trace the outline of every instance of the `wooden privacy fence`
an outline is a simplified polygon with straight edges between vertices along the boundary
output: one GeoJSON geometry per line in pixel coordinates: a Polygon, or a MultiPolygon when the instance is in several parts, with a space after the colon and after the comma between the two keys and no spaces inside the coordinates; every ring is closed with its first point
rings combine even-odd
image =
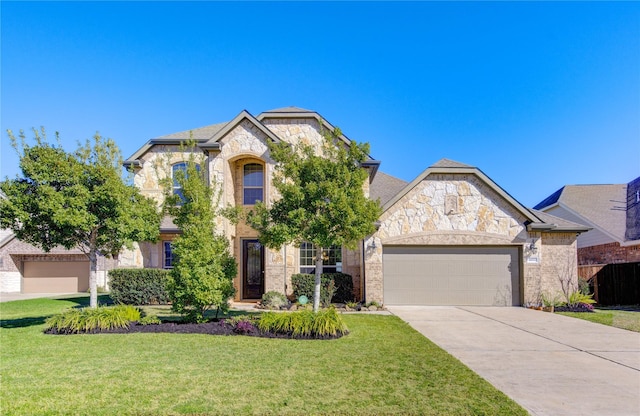
{"type": "Polygon", "coordinates": [[[640,304],[640,262],[634,263],[626,263],[592,266],[578,266],[580,279],[590,280],[590,285],[594,293],[594,298],[598,304],[605,306],[610,305],[623,305],[640,304]]]}

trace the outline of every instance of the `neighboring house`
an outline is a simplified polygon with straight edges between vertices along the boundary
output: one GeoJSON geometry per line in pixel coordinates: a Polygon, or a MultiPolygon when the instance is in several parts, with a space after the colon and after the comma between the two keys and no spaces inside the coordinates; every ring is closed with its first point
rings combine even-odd
{"type": "MultiPolygon", "coordinates": [[[[589,269],[592,273],[605,265],[612,264],[640,262],[640,176],[626,184],[582,185],[566,185],[538,204],[535,208],[558,217],[566,219],[592,228],[590,231],[579,236],[577,241],[578,253],[578,265],[583,266],[596,266],[589,269]]],[[[581,276],[587,279],[591,276],[581,276]]]]}
{"type": "MultiPolygon", "coordinates": [[[[444,159],[430,167],[409,184],[377,170],[380,162],[370,158],[363,165],[370,177],[363,190],[371,198],[380,200],[383,210],[376,233],[361,241],[356,251],[334,246],[327,250],[324,272],[342,271],[353,276],[355,299],[392,304],[455,305],[521,305],[539,302],[541,293],[560,291],[559,275],[576,276],[576,237],[588,227],[524,207],[477,168],[444,159]]],[[[236,205],[249,209],[257,201],[273,202],[277,196],[271,180],[275,165],[269,154],[267,142],[308,143],[320,149],[323,139],[321,130],[334,128],[316,112],[294,107],[266,111],[255,117],[244,110],[228,123],[216,124],[151,139],[124,162],[135,171],[134,181],[143,194],[162,202],[161,179],[183,168],[187,157],[178,146],[185,140],[193,137],[197,144],[196,153],[212,184],[220,189],[219,206],[236,205]]],[[[233,254],[239,265],[235,283],[237,301],[259,299],[264,292],[274,290],[291,294],[291,274],[310,273],[314,270],[314,248],[309,244],[282,247],[278,250],[267,249],[259,243],[257,232],[243,223],[235,225],[219,216],[217,227],[230,241],[233,254]]],[[[170,268],[172,264],[171,242],[180,232],[168,217],[161,224],[161,238],[159,243],[139,243],[134,250],[124,252],[120,257],[121,266],[170,268]]],[[[347,136],[340,136],[345,145],[349,143],[347,136]]]]}
{"type": "MultiPolygon", "coordinates": [[[[78,249],[68,250],[62,247],[56,247],[48,253],[37,247],[17,239],[10,229],[0,229],[0,293],[67,293],[84,292],[89,289],[89,273],[90,267],[88,257],[78,249]]],[[[108,259],[102,256],[98,256],[98,268],[97,272],[98,286],[108,288],[107,271],[116,266],[116,261],[108,259]]],[[[0,198],[6,198],[5,194],[0,191],[0,198]]]]}
{"type": "Polygon", "coordinates": [[[604,304],[636,303],[640,302],[640,176],[626,184],[582,185],[566,185],[538,204],[536,208],[553,215],[590,227],[590,231],[579,236],[577,241],[578,253],[578,273],[580,278],[589,282],[599,303],[604,304]]]}
{"type": "MultiPolygon", "coordinates": [[[[69,250],[59,246],[47,253],[41,249],[17,239],[13,233],[2,230],[7,234],[0,242],[0,292],[43,293],[72,293],[89,291],[89,261],[86,255],[77,249],[69,250]]],[[[98,286],[107,288],[107,270],[114,268],[114,261],[99,255],[98,264],[98,286]]]]}

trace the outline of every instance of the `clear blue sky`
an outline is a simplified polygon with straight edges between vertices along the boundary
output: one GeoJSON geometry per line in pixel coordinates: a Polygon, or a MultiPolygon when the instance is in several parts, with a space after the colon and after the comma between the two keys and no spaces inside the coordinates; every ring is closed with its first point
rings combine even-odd
{"type": "Polygon", "coordinates": [[[117,2],[1,2],[1,177],[18,173],[17,157],[8,144],[6,131],[43,126],[52,134],[58,130],[68,151],[97,131],[116,140],[126,158],[152,137],[230,120],[245,108],[253,114],[284,106],[297,106],[317,111],[354,141],[370,142],[372,156],[382,161],[381,170],[409,181],[442,157],[477,166],[521,203],[531,207],[563,185],[585,183],[625,183],[640,175],[640,2],[611,3],[549,2],[534,3],[382,2],[319,3],[117,2]]]}

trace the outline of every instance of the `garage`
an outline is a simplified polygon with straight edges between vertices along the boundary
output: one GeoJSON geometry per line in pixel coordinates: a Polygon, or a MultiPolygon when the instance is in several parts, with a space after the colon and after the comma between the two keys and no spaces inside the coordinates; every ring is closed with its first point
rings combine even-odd
{"type": "Polygon", "coordinates": [[[89,289],[89,271],[90,269],[88,261],[23,261],[23,282],[22,293],[67,293],[84,292],[89,289]]]}
{"type": "Polygon", "coordinates": [[[520,259],[518,247],[444,247],[422,246],[383,246],[383,287],[385,303],[393,305],[457,305],[502,306],[520,305],[520,259]]]}

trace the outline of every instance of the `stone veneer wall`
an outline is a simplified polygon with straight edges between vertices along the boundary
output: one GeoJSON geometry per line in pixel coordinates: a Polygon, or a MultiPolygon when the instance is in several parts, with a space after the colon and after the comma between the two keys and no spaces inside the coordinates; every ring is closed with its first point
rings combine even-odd
{"type": "Polygon", "coordinates": [[[552,265],[575,250],[575,234],[550,234],[528,233],[524,225],[526,218],[477,176],[469,174],[431,174],[401,198],[380,217],[381,225],[379,231],[365,241],[365,265],[366,301],[383,302],[384,282],[382,261],[383,245],[439,245],[462,246],[485,245],[522,247],[521,270],[522,277],[521,288],[522,301],[526,304],[536,302],[541,291],[554,289],[556,279],[552,265]],[[536,254],[528,248],[531,242],[537,247],[536,254]]]}

